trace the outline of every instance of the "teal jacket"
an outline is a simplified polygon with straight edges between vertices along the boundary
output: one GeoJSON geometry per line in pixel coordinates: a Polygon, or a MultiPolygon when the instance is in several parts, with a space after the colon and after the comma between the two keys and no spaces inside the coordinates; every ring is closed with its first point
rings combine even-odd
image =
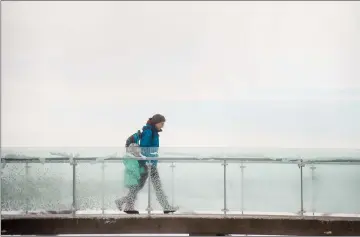
{"type": "Polygon", "coordinates": [[[124,157],[123,163],[125,167],[125,172],[124,181],[125,187],[129,188],[129,187],[138,185],[139,183],[141,174],[144,172],[144,168],[140,168],[138,160],[132,155],[127,153],[124,157]]]}
{"type": "MultiPolygon", "coordinates": [[[[146,124],[143,128],[142,136],[140,141],[141,153],[146,157],[152,158],[151,162],[153,166],[157,166],[157,164],[158,160],[153,158],[159,157],[158,156],[159,140],[159,133],[154,126],[150,124],[146,124]]],[[[145,163],[145,161],[140,161],[141,164],[141,162],[145,163]]]]}

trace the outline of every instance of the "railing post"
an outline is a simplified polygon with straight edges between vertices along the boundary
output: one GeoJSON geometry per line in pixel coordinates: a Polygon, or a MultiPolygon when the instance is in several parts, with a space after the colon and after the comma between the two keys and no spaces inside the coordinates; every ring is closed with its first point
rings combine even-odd
{"type": "Polygon", "coordinates": [[[311,184],[311,206],[313,217],[315,213],[315,183],[314,185],[315,179],[315,171],[316,167],[313,165],[310,167],[311,171],[311,181],[312,179],[311,184]]]}
{"type": "Polygon", "coordinates": [[[228,165],[226,160],[224,160],[222,166],[223,164],[224,170],[223,169],[224,180],[223,178],[224,184],[223,183],[224,187],[224,191],[223,195],[224,201],[224,206],[222,210],[223,211],[225,216],[226,216],[228,210],[227,207],[227,168],[226,170],[227,165],[228,165]]]}
{"type": "Polygon", "coordinates": [[[298,165],[300,169],[300,190],[301,188],[300,197],[300,209],[299,213],[301,216],[305,213],[303,203],[303,168],[305,165],[302,159],[301,159],[299,164],[298,165]]]}
{"type": "Polygon", "coordinates": [[[29,202],[30,204],[29,196],[30,188],[29,190],[30,185],[29,176],[29,170],[30,166],[28,162],[26,162],[25,165],[25,173],[26,185],[26,189],[25,196],[26,194],[25,203],[25,213],[28,214],[29,210],[29,202]]]}
{"type": "Polygon", "coordinates": [[[151,214],[152,209],[151,204],[151,179],[152,165],[150,161],[148,161],[146,165],[147,165],[148,173],[148,205],[146,210],[147,210],[149,217],[151,214]]]}
{"type": "Polygon", "coordinates": [[[77,207],[76,200],[76,167],[77,163],[76,163],[75,159],[72,159],[71,158],[70,163],[72,166],[73,171],[72,178],[72,188],[73,186],[72,194],[73,198],[72,205],[72,215],[75,216],[77,207]]]}
{"type": "Polygon", "coordinates": [[[102,168],[101,175],[101,205],[102,215],[104,215],[104,209],[105,211],[104,204],[105,188],[105,163],[103,160],[102,165],[101,170],[102,168]]]}
{"type": "Polygon", "coordinates": [[[6,164],[6,159],[4,153],[3,154],[1,147],[0,150],[0,154],[2,166],[1,167],[1,176],[3,173],[3,169],[5,168],[6,164]]]}
{"type": "Polygon", "coordinates": [[[242,161],[240,166],[241,170],[241,213],[244,214],[244,170],[246,167],[243,163],[242,161]]]}
{"type": "Polygon", "coordinates": [[[6,166],[6,161],[4,160],[6,159],[2,160],[1,173],[1,179],[3,176],[3,170],[4,170],[6,166]]]}
{"type": "Polygon", "coordinates": [[[174,162],[172,162],[170,166],[172,170],[171,185],[172,201],[172,206],[174,206],[174,202],[175,192],[174,194],[175,190],[174,192],[175,180],[174,173],[175,169],[174,169],[176,166],[174,162]]]}

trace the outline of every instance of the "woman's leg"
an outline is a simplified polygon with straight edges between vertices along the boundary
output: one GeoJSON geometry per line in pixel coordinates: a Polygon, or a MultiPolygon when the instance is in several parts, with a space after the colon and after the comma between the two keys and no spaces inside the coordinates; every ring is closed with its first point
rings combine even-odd
{"type": "Polygon", "coordinates": [[[126,203],[124,210],[125,211],[133,210],[136,208],[134,207],[137,195],[139,189],[138,186],[133,186],[129,188],[129,192],[126,197],[125,203],[126,203]]]}
{"type": "Polygon", "coordinates": [[[115,200],[116,205],[119,210],[122,211],[122,207],[125,203],[126,205],[125,210],[133,210],[133,205],[135,201],[131,201],[136,198],[138,186],[137,185],[135,186],[131,186],[127,189],[129,190],[127,195],[119,199],[115,200]]]}
{"type": "Polygon", "coordinates": [[[148,174],[147,169],[144,169],[144,171],[141,175],[140,177],[139,184],[129,189],[129,192],[126,198],[126,203],[125,210],[134,210],[135,206],[135,202],[137,198],[137,196],[140,190],[143,188],[148,177],[148,174]]]}
{"type": "Polygon", "coordinates": [[[158,201],[164,210],[168,210],[169,211],[175,208],[171,207],[168,201],[168,199],[162,187],[162,185],[158,171],[157,167],[156,166],[152,166],[150,171],[151,179],[152,184],[156,192],[156,196],[158,201]]]}

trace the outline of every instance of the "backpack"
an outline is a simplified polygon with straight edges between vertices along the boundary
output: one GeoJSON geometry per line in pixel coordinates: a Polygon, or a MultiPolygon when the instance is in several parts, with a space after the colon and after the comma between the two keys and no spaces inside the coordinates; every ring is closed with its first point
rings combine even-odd
{"type": "MultiPolygon", "coordinates": [[[[126,141],[125,147],[129,147],[130,144],[135,143],[139,145],[140,145],[140,142],[142,137],[142,133],[139,129],[137,132],[133,134],[129,137],[128,138],[126,141]]],[[[152,134],[152,140],[154,137],[154,131],[152,134]]]]}
{"type": "Polygon", "coordinates": [[[133,134],[129,137],[128,138],[126,141],[125,147],[129,147],[131,145],[129,144],[135,143],[139,145],[140,145],[140,141],[142,136],[142,133],[139,129],[137,132],[133,134]]]}

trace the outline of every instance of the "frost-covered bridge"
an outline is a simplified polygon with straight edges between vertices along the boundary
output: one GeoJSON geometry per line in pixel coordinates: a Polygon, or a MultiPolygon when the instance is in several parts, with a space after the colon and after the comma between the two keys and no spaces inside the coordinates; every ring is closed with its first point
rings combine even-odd
{"type": "Polygon", "coordinates": [[[146,185],[137,202],[140,215],[128,215],[116,210],[114,200],[122,194],[121,190],[123,181],[121,158],[109,157],[102,159],[95,157],[56,157],[43,158],[29,157],[6,157],[2,161],[2,234],[86,234],[165,233],[188,233],[193,235],[256,234],[291,235],[360,235],[360,160],[351,158],[309,159],[235,158],[213,158],[209,159],[185,158],[161,158],[158,166],[164,187],[171,203],[180,206],[178,213],[163,215],[157,203],[150,185],[146,185]]]}

